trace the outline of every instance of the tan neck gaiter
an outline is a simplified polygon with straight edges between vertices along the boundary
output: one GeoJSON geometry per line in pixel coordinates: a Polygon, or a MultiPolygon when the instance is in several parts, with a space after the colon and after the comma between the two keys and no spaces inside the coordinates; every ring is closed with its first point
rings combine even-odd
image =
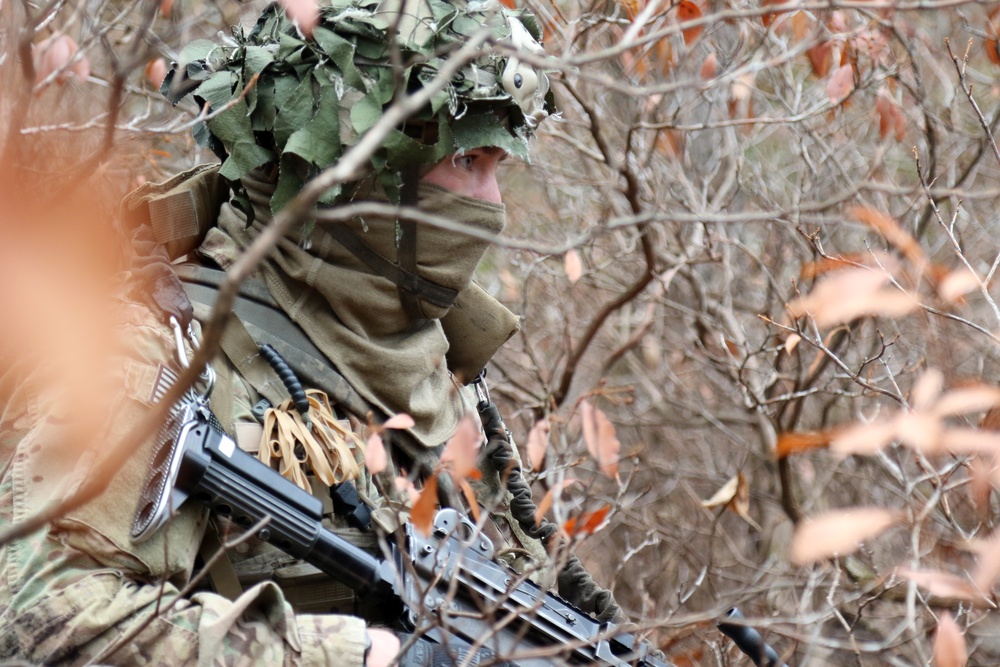
{"type": "MultiPolygon", "coordinates": [[[[421,310],[427,319],[412,321],[403,310],[397,285],[373,272],[318,225],[310,236],[309,250],[291,239],[283,239],[261,266],[261,274],[275,299],[360,395],[387,414],[406,412],[416,420],[413,435],[428,448],[440,445],[450,437],[465,409],[444,359],[449,346],[439,319],[447,310],[421,300],[421,310]]],[[[469,286],[476,267],[489,244],[484,240],[421,225],[416,235],[418,275],[459,292],[469,286]]],[[[434,185],[420,184],[418,192],[420,209],[496,235],[504,228],[505,207],[461,196],[434,185]]],[[[249,179],[244,182],[256,210],[256,221],[247,228],[244,215],[227,204],[222,207],[218,227],[245,249],[272,219],[267,203],[269,185],[249,179]]],[[[392,262],[396,257],[396,222],[383,219],[351,220],[348,224],[368,245],[392,262]]]]}

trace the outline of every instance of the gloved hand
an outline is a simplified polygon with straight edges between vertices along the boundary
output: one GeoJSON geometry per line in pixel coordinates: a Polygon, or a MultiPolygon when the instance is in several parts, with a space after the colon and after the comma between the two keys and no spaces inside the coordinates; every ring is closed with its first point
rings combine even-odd
{"type": "MultiPolygon", "coordinates": [[[[467,665],[471,667],[485,666],[508,667],[517,667],[512,663],[499,660],[492,650],[482,647],[469,658],[469,647],[446,646],[423,639],[416,639],[400,658],[398,663],[399,667],[454,667],[458,665],[467,665]]],[[[400,633],[399,638],[404,646],[411,639],[412,635],[400,633]]]]}

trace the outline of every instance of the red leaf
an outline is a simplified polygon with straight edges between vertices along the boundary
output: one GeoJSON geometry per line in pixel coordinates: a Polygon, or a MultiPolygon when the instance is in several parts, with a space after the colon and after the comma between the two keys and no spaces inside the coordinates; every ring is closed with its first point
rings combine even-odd
{"type": "Polygon", "coordinates": [[[854,75],[852,66],[848,64],[838,68],[831,77],[827,85],[827,93],[831,103],[837,104],[845,100],[854,88],[854,75]]]}
{"type": "Polygon", "coordinates": [[[572,518],[566,521],[563,527],[564,532],[572,538],[578,535],[591,535],[601,526],[610,510],[610,504],[592,512],[582,514],[578,517],[572,518]]]}
{"type": "Polygon", "coordinates": [[[165,18],[169,17],[175,0],[160,0],[160,12],[162,17],[165,18]]]}
{"type": "MultiPolygon", "coordinates": [[[[690,0],[683,0],[677,5],[678,19],[681,23],[696,20],[702,17],[702,12],[699,6],[690,0]]],[[[702,31],[703,26],[700,25],[683,29],[682,33],[685,44],[689,46],[696,40],[702,31]]]]}
{"type": "Polygon", "coordinates": [[[429,536],[432,528],[438,502],[437,485],[437,478],[433,475],[427,479],[418,499],[413,505],[410,516],[411,521],[418,531],[425,536],[429,536]]]}
{"type": "Polygon", "coordinates": [[[832,61],[833,51],[831,41],[824,41],[806,52],[813,70],[817,77],[822,78],[829,73],[832,61]]]}

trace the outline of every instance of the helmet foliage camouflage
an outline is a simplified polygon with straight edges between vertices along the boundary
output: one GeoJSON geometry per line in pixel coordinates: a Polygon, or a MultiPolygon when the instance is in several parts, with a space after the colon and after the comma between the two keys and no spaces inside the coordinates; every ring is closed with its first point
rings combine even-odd
{"type": "MultiPolygon", "coordinates": [[[[479,2],[425,0],[325,0],[316,26],[307,38],[276,4],[266,8],[249,34],[235,26],[230,44],[201,39],[187,46],[162,88],[173,103],[190,92],[220,112],[195,132],[225,160],[219,173],[234,183],[253,169],[272,163],[278,166],[278,185],[270,207],[277,211],[313,175],[336,162],[377,120],[396,94],[397,81],[411,90],[433,79],[446,58],[481,30],[489,30],[489,38],[472,62],[467,63],[406,127],[394,129],[370,161],[371,172],[391,198],[397,201],[402,168],[436,163],[447,154],[496,145],[517,157],[527,158],[527,138],[553,108],[546,75],[510,52],[541,54],[540,31],[531,14],[506,9],[495,0],[479,2]],[[390,35],[399,49],[400,71],[390,66],[390,35]]],[[[322,202],[335,203],[351,193],[340,185],[327,192],[322,202]]]]}

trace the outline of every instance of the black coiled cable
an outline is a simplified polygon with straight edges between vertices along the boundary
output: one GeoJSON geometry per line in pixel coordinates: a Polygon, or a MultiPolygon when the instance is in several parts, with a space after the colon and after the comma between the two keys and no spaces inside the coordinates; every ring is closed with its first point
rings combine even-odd
{"type": "Polygon", "coordinates": [[[263,357],[275,371],[287,390],[294,404],[307,425],[311,423],[310,416],[310,405],[303,386],[290,366],[270,344],[265,344],[260,347],[260,352],[263,357]]]}

